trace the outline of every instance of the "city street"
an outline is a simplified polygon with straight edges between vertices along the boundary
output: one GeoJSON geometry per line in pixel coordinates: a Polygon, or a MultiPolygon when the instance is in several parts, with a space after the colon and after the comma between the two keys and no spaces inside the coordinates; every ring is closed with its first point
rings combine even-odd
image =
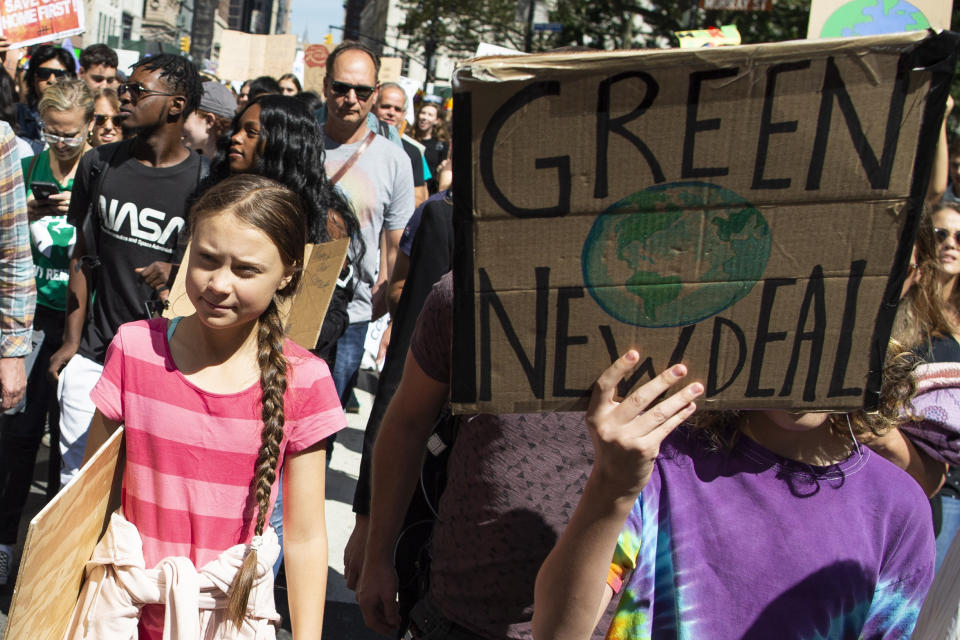
{"type": "MultiPolygon", "coordinates": [[[[326,482],[326,513],[329,542],[329,567],[324,632],[324,638],[358,640],[374,640],[385,637],[371,631],[364,626],[361,614],[351,591],[347,589],[343,575],[343,550],[355,522],[351,506],[353,493],[360,464],[363,431],[372,401],[372,395],[358,389],[357,394],[361,407],[360,414],[347,414],[348,428],[338,435],[326,482]]],[[[28,516],[32,517],[42,506],[48,449],[41,446],[37,470],[28,505],[28,516]]],[[[12,577],[9,585],[0,588],[0,636],[5,628],[14,582],[12,577]]],[[[21,528],[20,543],[25,538],[26,520],[21,528]]],[[[277,638],[290,638],[285,630],[281,630],[277,638]]]]}

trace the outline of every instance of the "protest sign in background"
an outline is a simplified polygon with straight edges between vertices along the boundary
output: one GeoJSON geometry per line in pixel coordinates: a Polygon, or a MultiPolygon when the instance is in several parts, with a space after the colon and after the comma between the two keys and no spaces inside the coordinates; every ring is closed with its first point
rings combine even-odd
{"type": "Polygon", "coordinates": [[[222,79],[241,82],[265,75],[277,78],[292,71],[296,55],[296,36],[291,34],[271,35],[250,34],[232,30],[225,30],[222,37],[217,74],[222,79]]]}
{"type": "Polygon", "coordinates": [[[303,89],[306,91],[313,91],[321,95],[323,91],[323,79],[325,75],[325,65],[329,52],[328,48],[322,44],[313,44],[307,46],[304,52],[304,63],[305,67],[303,89]]]}
{"type": "Polygon", "coordinates": [[[807,38],[828,38],[862,36],[925,30],[929,28],[940,30],[950,29],[952,0],[898,0],[892,3],[888,0],[812,0],[807,38]]]}
{"type": "Polygon", "coordinates": [[[0,30],[10,42],[10,47],[14,48],[61,39],[84,31],[84,9],[82,0],[1,0],[0,5],[0,30]]]}
{"type": "Polygon", "coordinates": [[[640,349],[641,364],[633,382],[644,382],[672,362],[683,361],[707,389],[701,405],[710,408],[769,407],[841,410],[875,403],[881,366],[926,189],[956,55],[958,36],[949,32],[927,38],[921,33],[830,41],[807,41],[686,51],[607,52],[488,58],[465,63],[458,71],[454,113],[456,246],[453,399],[457,412],[526,412],[584,407],[590,385],[607,365],[631,346],[640,349]]]}

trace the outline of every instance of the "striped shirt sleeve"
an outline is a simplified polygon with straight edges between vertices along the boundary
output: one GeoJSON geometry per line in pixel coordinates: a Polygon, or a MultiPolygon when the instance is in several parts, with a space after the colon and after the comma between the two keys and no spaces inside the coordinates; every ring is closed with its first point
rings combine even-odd
{"type": "Polygon", "coordinates": [[[0,122],[0,357],[19,357],[27,355],[31,349],[32,325],[36,299],[36,292],[33,263],[31,254],[25,196],[16,138],[8,124],[0,122]]]}

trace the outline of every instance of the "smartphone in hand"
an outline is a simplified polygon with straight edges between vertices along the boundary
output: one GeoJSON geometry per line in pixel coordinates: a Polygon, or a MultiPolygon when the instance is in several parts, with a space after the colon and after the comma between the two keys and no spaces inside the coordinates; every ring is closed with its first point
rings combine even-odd
{"type": "Polygon", "coordinates": [[[36,199],[49,199],[51,196],[60,192],[60,190],[57,184],[51,182],[39,181],[33,181],[30,186],[32,193],[36,199]]]}

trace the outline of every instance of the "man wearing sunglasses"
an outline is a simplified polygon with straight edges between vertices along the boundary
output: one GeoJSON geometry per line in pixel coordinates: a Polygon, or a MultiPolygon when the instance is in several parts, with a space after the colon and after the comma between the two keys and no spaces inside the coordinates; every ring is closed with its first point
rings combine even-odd
{"type": "Polygon", "coordinates": [[[203,88],[195,65],[182,56],[163,54],[141,60],[135,66],[129,81],[117,87],[125,124],[137,132],[131,139],[95,147],[82,158],[76,174],[67,220],[77,228],[77,239],[70,265],[66,323],[62,347],[51,357],[49,373],[60,380],[62,482],[69,481],[82,460],[88,428],[95,408],[89,400],[89,393],[98,378],[108,346],[120,324],[154,315],[172,277],[172,264],[180,263],[185,243],[188,198],[194,193],[202,174],[202,159],[181,144],[183,119],[198,107],[203,88]],[[91,286],[94,294],[89,315],[86,310],[91,286]]]}
{"type": "Polygon", "coordinates": [[[360,43],[346,41],[334,49],[327,59],[324,92],[327,101],[324,146],[326,154],[325,169],[332,180],[341,174],[335,183],[347,196],[359,218],[365,253],[358,272],[354,297],[348,308],[351,323],[337,344],[337,352],[332,374],[343,404],[349,398],[362,355],[368,322],[385,313],[386,280],[392,270],[401,234],[414,209],[414,186],[410,161],[400,146],[381,135],[372,133],[367,124],[367,118],[378,97],[379,57],[360,43]]]}

